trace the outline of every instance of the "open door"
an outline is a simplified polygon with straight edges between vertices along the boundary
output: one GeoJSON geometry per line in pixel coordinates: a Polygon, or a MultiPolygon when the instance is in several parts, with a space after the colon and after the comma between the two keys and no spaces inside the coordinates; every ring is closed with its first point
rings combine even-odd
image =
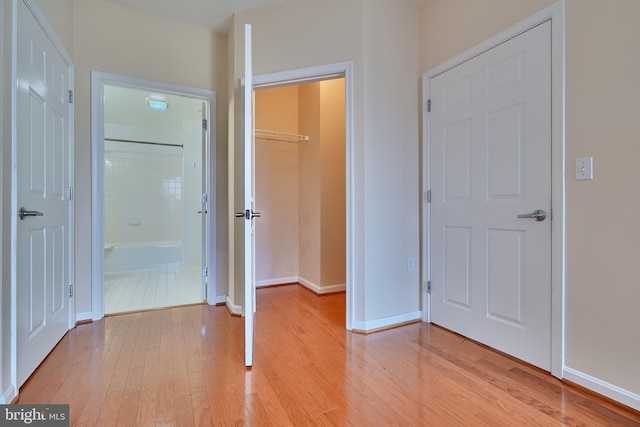
{"type": "Polygon", "coordinates": [[[202,155],[202,172],[201,181],[202,195],[200,212],[201,216],[202,244],[201,245],[201,263],[202,269],[201,296],[203,301],[207,301],[208,295],[207,289],[208,283],[208,238],[205,236],[209,236],[208,227],[208,174],[209,167],[208,162],[207,138],[208,126],[208,117],[207,102],[202,101],[202,145],[201,149],[202,155]]]}
{"type": "Polygon", "coordinates": [[[241,190],[236,192],[238,199],[242,204],[242,209],[236,209],[236,217],[243,222],[242,230],[236,226],[236,245],[242,247],[242,251],[236,246],[236,256],[240,257],[236,265],[243,267],[240,274],[244,279],[244,301],[243,308],[245,319],[245,365],[251,368],[253,356],[253,335],[255,304],[254,242],[253,225],[253,218],[261,215],[253,210],[253,198],[254,179],[253,160],[254,153],[253,146],[253,91],[251,41],[251,26],[247,24],[245,28],[244,63],[244,76],[241,83],[242,101],[242,127],[243,141],[241,149],[237,152],[236,157],[242,155],[241,162],[235,162],[241,170],[236,175],[236,189],[241,190]]]}

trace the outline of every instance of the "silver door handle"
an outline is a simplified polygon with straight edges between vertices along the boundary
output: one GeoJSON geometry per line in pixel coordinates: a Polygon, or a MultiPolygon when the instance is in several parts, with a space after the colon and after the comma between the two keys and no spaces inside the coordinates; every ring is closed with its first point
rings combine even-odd
{"type": "Polygon", "coordinates": [[[25,217],[28,217],[39,216],[43,216],[43,212],[35,211],[31,211],[27,210],[23,207],[21,207],[18,213],[19,218],[24,221],[25,217]]]}
{"type": "Polygon", "coordinates": [[[519,218],[525,218],[536,219],[536,221],[544,221],[546,217],[546,212],[543,210],[540,209],[536,210],[531,213],[525,214],[520,214],[516,216],[519,218]]]}
{"type": "Polygon", "coordinates": [[[261,212],[255,212],[251,210],[248,209],[242,212],[236,212],[235,215],[236,218],[244,218],[248,220],[250,220],[256,217],[261,217],[261,212]]]}

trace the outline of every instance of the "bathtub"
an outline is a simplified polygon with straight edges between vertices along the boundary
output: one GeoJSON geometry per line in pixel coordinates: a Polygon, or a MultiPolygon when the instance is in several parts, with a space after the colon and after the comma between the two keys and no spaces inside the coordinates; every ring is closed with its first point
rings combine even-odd
{"type": "Polygon", "coordinates": [[[111,245],[105,243],[104,252],[104,269],[105,273],[159,268],[168,266],[175,267],[180,267],[182,263],[183,246],[179,241],[178,243],[156,244],[147,245],[141,244],[111,245]]]}

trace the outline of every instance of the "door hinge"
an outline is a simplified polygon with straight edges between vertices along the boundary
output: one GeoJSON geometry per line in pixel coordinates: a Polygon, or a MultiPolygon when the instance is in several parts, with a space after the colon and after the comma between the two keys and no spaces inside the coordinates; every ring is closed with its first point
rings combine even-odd
{"type": "Polygon", "coordinates": [[[427,203],[431,203],[431,190],[427,190],[427,195],[426,193],[427,199],[427,203]]]}
{"type": "Polygon", "coordinates": [[[71,283],[69,286],[69,298],[72,298],[73,296],[73,286],[71,283]]]}
{"type": "Polygon", "coordinates": [[[208,267],[203,267],[202,270],[202,278],[207,278],[208,276],[208,267]]]}
{"type": "Polygon", "coordinates": [[[68,101],[71,105],[73,102],[73,90],[69,90],[68,93],[68,101]]]}
{"type": "Polygon", "coordinates": [[[427,112],[431,112],[431,99],[428,99],[427,102],[427,112]]]}
{"type": "Polygon", "coordinates": [[[208,195],[207,193],[203,193],[202,196],[202,203],[208,203],[208,195]]]}
{"type": "Polygon", "coordinates": [[[68,191],[67,198],[68,196],[68,201],[72,201],[73,199],[73,187],[68,187],[68,191]]]}
{"type": "Polygon", "coordinates": [[[431,281],[429,281],[431,280],[427,281],[427,293],[430,294],[431,294],[431,281]]]}
{"type": "Polygon", "coordinates": [[[208,130],[208,124],[207,119],[203,119],[202,122],[202,127],[204,131],[208,130]]]}

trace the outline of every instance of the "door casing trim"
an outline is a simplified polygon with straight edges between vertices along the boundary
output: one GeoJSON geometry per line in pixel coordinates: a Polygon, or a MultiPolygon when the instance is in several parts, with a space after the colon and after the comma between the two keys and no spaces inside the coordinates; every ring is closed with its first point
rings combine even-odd
{"type": "MultiPolygon", "coordinates": [[[[216,199],[215,163],[216,129],[215,119],[216,115],[215,92],[206,90],[136,78],[104,72],[91,71],[91,129],[92,139],[91,143],[92,155],[92,199],[91,228],[92,232],[91,257],[91,319],[95,321],[104,318],[104,232],[103,228],[104,218],[104,112],[104,84],[110,84],[147,89],[190,96],[207,101],[209,105],[208,118],[209,129],[208,136],[209,158],[205,159],[208,166],[209,186],[208,192],[209,200],[214,204],[216,199]]],[[[209,251],[209,280],[207,286],[207,303],[214,306],[217,301],[217,289],[215,277],[216,267],[216,256],[214,248],[216,247],[216,209],[210,205],[208,223],[209,232],[207,236],[209,251]]]]}
{"type": "MultiPolygon", "coordinates": [[[[429,87],[430,79],[546,21],[551,21],[551,106],[552,116],[551,133],[552,205],[551,278],[552,293],[551,298],[551,375],[563,379],[564,359],[565,325],[565,252],[566,248],[565,225],[565,187],[565,15],[565,0],[560,0],[555,3],[423,74],[423,103],[422,120],[423,126],[421,167],[423,179],[421,193],[425,193],[431,186],[429,164],[430,141],[429,137],[430,123],[426,104],[430,96],[429,87]]],[[[430,323],[430,298],[426,284],[431,278],[430,259],[430,204],[424,199],[421,218],[423,232],[422,239],[423,302],[423,320],[430,323]]]]}

